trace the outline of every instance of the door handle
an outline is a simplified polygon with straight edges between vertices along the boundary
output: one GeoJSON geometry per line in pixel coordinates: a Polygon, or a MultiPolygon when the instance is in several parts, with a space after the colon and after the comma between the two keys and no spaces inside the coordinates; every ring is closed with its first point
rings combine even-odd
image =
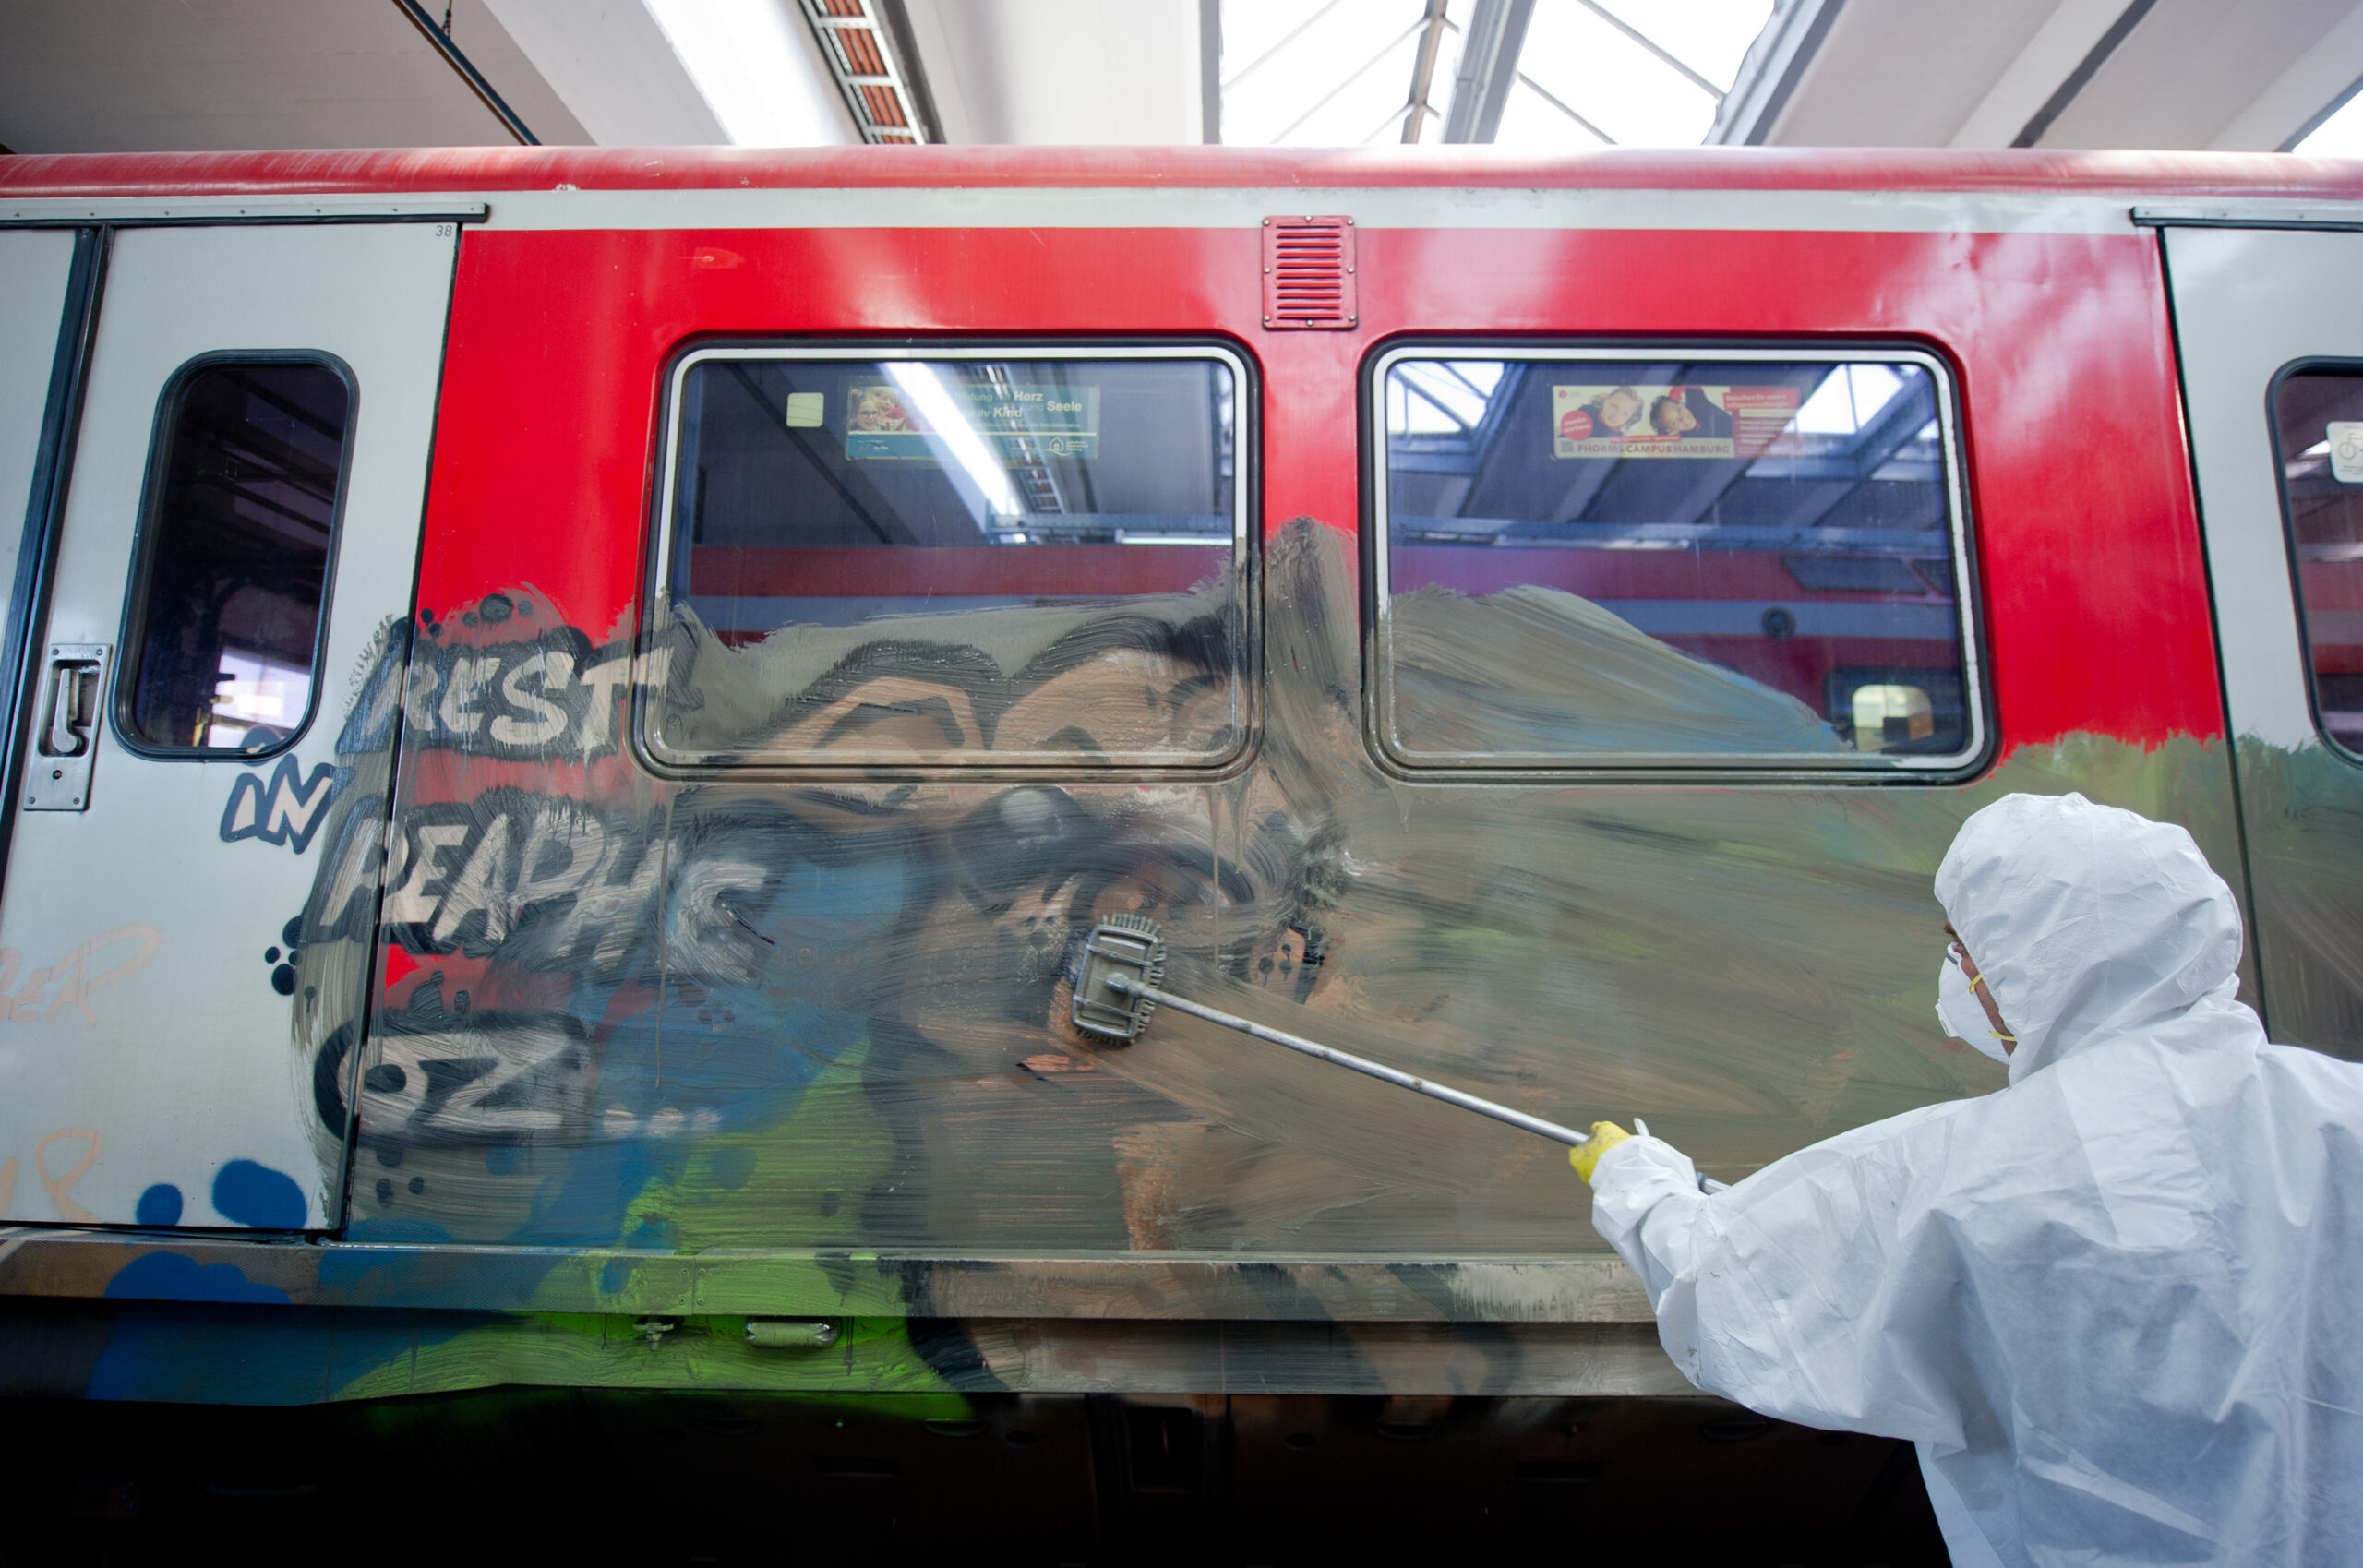
{"type": "Polygon", "coordinates": [[[87,810],[109,648],[102,644],[54,644],[48,649],[43,720],[30,760],[23,806],[28,810],[87,810]]]}
{"type": "Polygon", "coordinates": [[[96,669],[93,664],[53,655],[50,664],[50,722],[43,750],[52,757],[78,757],[91,742],[88,731],[96,669]]]}

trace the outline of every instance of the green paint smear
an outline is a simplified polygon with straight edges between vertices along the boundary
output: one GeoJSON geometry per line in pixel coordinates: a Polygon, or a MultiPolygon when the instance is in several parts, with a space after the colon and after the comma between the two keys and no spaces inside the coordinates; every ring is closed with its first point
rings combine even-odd
{"type": "Polygon", "coordinates": [[[894,1407],[914,1419],[958,1419],[969,1415],[970,1402],[922,1359],[912,1344],[906,1319],[837,1319],[838,1340],[825,1350],[784,1351],[754,1348],[745,1341],[745,1316],[689,1319],[651,1343],[631,1318],[606,1314],[513,1313],[476,1323],[454,1335],[414,1346],[413,1352],[337,1386],[331,1399],[371,1400],[503,1385],[630,1389],[692,1389],[803,1392],[820,1396],[906,1395],[894,1407]]]}
{"type": "MultiPolygon", "coordinates": [[[[824,1251],[862,1249],[861,1202],[873,1186],[885,1180],[893,1163],[893,1135],[870,1101],[862,1083],[863,1066],[871,1047],[864,1037],[824,1069],[798,1095],[788,1115],[774,1123],[698,1135],[678,1179],[651,1179],[628,1207],[621,1234],[635,1235],[645,1226],[674,1239],[677,1251],[693,1253],[715,1246],[758,1245],[824,1251]]],[[[815,1288],[834,1283],[819,1263],[810,1265],[815,1288]]]]}

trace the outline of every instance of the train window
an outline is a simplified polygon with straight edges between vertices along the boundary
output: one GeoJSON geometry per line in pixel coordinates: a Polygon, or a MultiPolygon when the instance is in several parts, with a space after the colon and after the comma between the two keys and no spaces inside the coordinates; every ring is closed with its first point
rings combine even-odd
{"type": "Polygon", "coordinates": [[[2333,744],[2363,757],[2363,366],[2306,366],[2280,377],[2273,399],[2286,519],[2315,709],[2321,729],[2333,744]]]}
{"type": "Polygon", "coordinates": [[[669,652],[640,719],[642,742],[655,761],[684,766],[1095,769],[1220,767],[1241,753],[1251,724],[1247,505],[1240,452],[1245,365],[1225,349],[1178,346],[1019,356],[1004,349],[894,353],[714,347],[686,355],[671,376],[672,430],[658,530],[659,582],[651,637],[669,652]]]}
{"type": "Polygon", "coordinates": [[[125,637],[116,724],[133,748],[162,754],[266,754],[290,744],[312,712],[331,554],[346,466],[354,392],[348,371],[325,356],[204,356],[178,373],[162,401],[125,637]]]}
{"type": "Polygon", "coordinates": [[[1373,710],[1378,748],[1396,764],[1413,769],[1780,768],[1892,773],[1959,769],[1983,748],[1948,377],[1937,360],[1917,353],[1486,351],[1405,347],[1377,360],[1372,406],[1383,448],[1373,550],[1377,609],[1373,710]]]}

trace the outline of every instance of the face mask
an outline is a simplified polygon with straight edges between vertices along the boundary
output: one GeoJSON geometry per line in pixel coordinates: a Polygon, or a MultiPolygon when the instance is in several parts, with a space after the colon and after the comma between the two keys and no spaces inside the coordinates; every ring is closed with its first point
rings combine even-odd
{"type": "Polygon", "coordinates": [[[1949,950],[1941,967],[1936,1012],[1945,1032],[1997,1062],[2008,1063],[2009,1054],[2002,1040],[1997,1036],[1955,953],[1949,950]]]}

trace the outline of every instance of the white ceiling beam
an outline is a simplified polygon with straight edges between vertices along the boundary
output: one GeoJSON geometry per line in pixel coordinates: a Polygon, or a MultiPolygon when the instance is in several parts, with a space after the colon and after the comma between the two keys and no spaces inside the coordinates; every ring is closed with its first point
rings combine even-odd
{"type": "Polygon", "coordinates": [[[2294,64],[2306,55],[2352,11],[2357,0],[2159,0],[2035,144],[2048,148],[2204,149],[2262,98],[2294,64]]]}
{"type": "Polygon", "coordinates": [[[863,141],[797,0],[642,0],[731,144],[745,146],[854,145],[863,141]]]}
{"type": "Polygon", "coordinates": [[[1946,143],[1957,149],[2007,149],[2043,109],[2126,11],[2127,0],[2062,0],[2026,42],[1946,143]]]}
{"type": "Polygon", "coordinates": [[[484,0],[498,20],[597,145],[709,145],[726,143],[729,138],[661,27],[641,0],[484,0]]]}
{"type": "Polygon", "coordinates": [[[906,14],[945,140],[956,144],[1099,145],[1170,145],[1199,142],[1203,138],[1202,19],[1197,0],[1026,0],[1024,4],[985,5],[970,0],[906,0],[906,14]]]}
{"type": "Polygon", "coordinates": [[[2207,146],[2217,150],[2284,150],[2317,126],[2363,79],[2363,5],[2358,5],[2296,60],[2252,102],[2224,127],[2207,146]]]}

